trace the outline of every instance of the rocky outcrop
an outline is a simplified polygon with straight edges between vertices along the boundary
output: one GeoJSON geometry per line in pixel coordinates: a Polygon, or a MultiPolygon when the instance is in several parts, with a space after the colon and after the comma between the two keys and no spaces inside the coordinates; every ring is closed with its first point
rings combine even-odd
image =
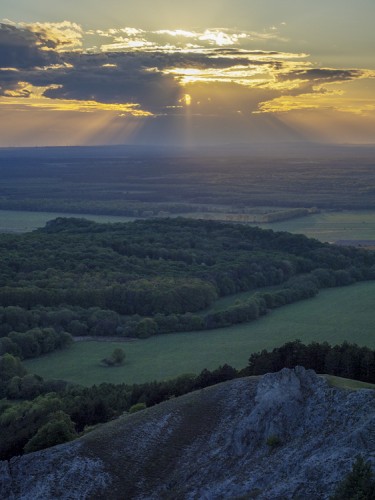
{"type": "Polygon", "coordinates": [[[332,388],[312,371],[300,367],[260,377],[239,379],[195,392],[130,416],[125,416],[104,426],[74,442],[3,462],[0,469],[0,497],[4,499],[47,499],[52,498],[75,499],[216,499],[241,498],[276,499],[327,499],[345,474],[349,471],[356,456],[360,453],[375,466],[375,390],[362,390],[350,392],[332,388]]]}

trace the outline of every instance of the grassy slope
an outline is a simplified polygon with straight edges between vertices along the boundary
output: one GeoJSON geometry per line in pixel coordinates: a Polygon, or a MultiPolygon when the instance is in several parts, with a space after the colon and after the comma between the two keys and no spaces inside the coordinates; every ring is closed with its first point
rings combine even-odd
{"type": "Polygon", "coordinates": [[[255,322],[211,331],[162,335],[145,340],[127,343],[87,342],[76,343],[70,349],[25,362],[27,370],[49,378],[60,378],[88,385],[105,381],[117,383],[134,383],[174,377],[184,373],[197,373],[204,368],[213,369],[226,362],[238,368],[246,366],[250,354],[261,349],[271,349],[297,337],[304,342],[317,341],[327,341],[332,344],[348,341],[375,348],[375,339],[373,327],[375,320],[374,298],[375,294],[375,282],[366,282],[346,287],[323,291],[315,298],[286,306],[255,322]],[[122,367],[106,368],[99,366],[100,360],[111,353],[116,346],[120,346],[125,350],[127,355],[125,363],[122,367]]]}
{"type": "Polygon", "coordinates": [[[329,375],[324,375],[324,378],[326,378],[331,386],[336,387],[342,389],[354,390],[363,389],[370,389],[375,390],[375,384],[372,384],[355,380],[329,375]]]}

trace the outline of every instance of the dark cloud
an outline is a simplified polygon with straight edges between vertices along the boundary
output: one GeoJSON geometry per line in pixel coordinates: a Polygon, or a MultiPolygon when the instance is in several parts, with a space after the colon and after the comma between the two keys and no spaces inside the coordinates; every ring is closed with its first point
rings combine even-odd
{"type": "Polygon", "coordinates": [[[178,67],[183,68],[187,67],[200,69],[211,68],[215,69],[226,68],[237,66],[249,66],[249,64],[257,64],[262,65],[270,63],[260,60],[249,61],[249,57],[225,57],[219,52],[214,50],[209,52],[197,53],[171,52],[171,53],[159,51],[149,52],[122,52],[107,54],[109,61],[123,67],[132,67],[155,68],[161,70],[178,67]]]}
{"type": "Polygon", "coordinates": [[[23,74],[18,71],[8,70],[0,70],[0,96],[9,95],[11,93],[20,97],[30,97],[30,91],[20,87],[18,82],[20,81],[20,74],[23,74]]]}
{"type": "Polygon", "coordinates": [[[43,94],[48,98],[61,99],[92,100],[109,103],[119,103],[128,102],[137,103],[154,112],[161,111],[167,106],[174,106],[180,97],[182,90],[177,77],[164,73],[168,68],[223,69],[239,66],[269,65],[272,63],[262,60],[249,60],[249,53],[253,56],[264,55],[263,51],[246,52],[219,48],[196,53],[192,52],[137,51],[102,53],[65,52],[60,54],[53,50],[56,46],[56,33],[41,25],[35,25],[28,27],[19,27],[2,24],[0,32],[0,66],[18,68],[18,72],[0,72],[0,85],[3,93],[17,88],[18,82],[24,81],[40,87],[54,85],[43,94]],[[49,65],[56,66],[45,69],[49,65]]]}
{"type": "Polygon", "coordinates": [[[64,60],[66,66],[41,70],[24,69],[19,72],[10,72],[4,80],[0,76],[0,80],[5,87],[12,88],[19,81],[26,81],[40,87],[52,85],[56,86],[45,91],[44,95],[49,98],[60,99],[92,100],[108,103],[121,103],[126,102],[137,103],[153,112],[161,112],[167,106],[172,106],[176,104],[181,95],[181,87],[176,77],[162,72],[169,68],[226,69],[239,65],[243,66],[271,64],[264,61],[250,61],[244,57],[229,58],[222,56],[202,54],[166,53],[159,51],[154,53],[128,52],[93,54],[69,53],[61,55],[60,61],[64,60]]]}
{"type": "MultiPolygon", "coordinates": [[[[364,72],[356,69],[345,70],[310,67],[308,62],[300,63],[294,59],[304,58],[305,54],[290,54],[274,51],[250,50],[229,47],[186,51],[157,49],[153,51],[132,50],[117,52],[100,52],[66,51],[65,47],[78,47],[81,39],[80,27],[68,22],[53,24],[16,25],[0,24],[0,70],[0,95],[15,95],[28,98],[30,90],[19,82],[26,82],[37,87],[46,87],[44,96],[52,99],[85,100],[107,103],[134,103],[153,113],[165,113],[167,108],[175,106],[185,91],[181,84],[184,69],[211,70],[215,76],[215,70],[222,70],[226,76],[229,71],[228,81],[222,83],[228,89],[230,83],[235,91],[231,97],[230,105],[236,102],[235,93],[241,91],[251,104],[251,109],[255,109],[261,98],[261,94],[267,86],[271,89],[273,81],[286,82],[290,80],[304,80],[292,88],[283,89],[284,94],[294,95],[316,92],[317,86],[337,82],[343,82],[363,77],[364,72]],[[246,72],[264,75],[264,82],[244,85],[237,85],[235,78],[231,79],[229,70],[239,68],[246,72]],[[179,68],[181,73],[170,74],[167,70],[179,68]]],[[[273,97],[280,95],[280,90],[272,89],[273,97]]],[[[241,109],[245,99],[241,97],[241,109]]],[[[210,82],[210,90],[215,89],[210,82]]]]}
{"type": "Polygon", "coordinates": [[[41,50],[40,40],[37,35],[26,29],[19,28],[8,24],[0,23],[0,67],[5,68],[9,67],[23,69],[50,64],[58,62],[59,58],[57,54],[51,51],[47,51],[41,50]]]}
{"type": "Polygon", "coordinates": [[[345,70],[325,68],[310,68],[312,69],[297,70],[291,71],[283,75],[279,75],[279,79],[286,80],[292,80],[297,79],[313,81],[315,83],[319,83],[338,82],[347,81],[360,78],[364,73],[363,71],[356,69],[345,70]]]}
{"type": "Polygon", "coordinates": [[[229,58],[217,56],[213,58],[206,54],[163,53],[123,52],[119,53],[93,55],[87,54],[73,54],[67,59],[74,68],[66,68],[52,71],[49,75],[43,74],[28,76],[34,85],[42,85],[57,84],[61,87],[47,90],[45,96],[51,98],[94,100],[102,102],[127,102],[138,103],[152,112],[159,112],[167,106],[172,106],[176,104],[181,95],[181,87],[176,77],[162,72],[168,68],[225,69],[237,66],[272,65],[273,63],[255,60],[250,61],[246,58],[229,58]]]}
{"type": "Polygon", "coordinates": [[[219,49],[215,49],[216,53],[220,53],[224,55],[231,55],[246,56],[244,55],[253,56],[282,56],[283,54],[279,52],[275,51],[271,51],[251,50],[242,49],[224,48],[217,48],[219,49]]]}
{"type": "Polygon", "coordinates": [[[84,100],[90,100],[107,103],[137,103],[153,112],[160,112],[165,106],[174,105],[180,94],[180,87],[174,77],[156,72],[148,72],[141,68],[130,71],[124,68],[82,66],[64,71],[59,71],[59,75],[51,75],[51,82],[59,85],[62,87],[48,89],[44,95],[50,98],[84,100]]]}

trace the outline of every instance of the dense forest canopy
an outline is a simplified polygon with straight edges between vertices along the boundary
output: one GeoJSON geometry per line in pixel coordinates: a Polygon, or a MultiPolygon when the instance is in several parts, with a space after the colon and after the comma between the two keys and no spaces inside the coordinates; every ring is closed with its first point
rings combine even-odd
{"type": "Polygon", "coordinates": [[[192,152],[155,151],[108,148],[39,148],[23,150],[0,150],[0,209],[26,210],[119,215],[135,217],[146,217],[164,212],[171,214],[184,214],[194,211],[217,210],[224,207],[226,211],[245,212],[252,207],[317,207],[321,209],[370,209],[375,207],[374,191],[374,157],[373,148],[333,148],[304,151],[293,148],[289,152],[283,151],[281,143],[278,147],[277,160],[271,153],[268,158],[264,151],[239,152],[232,149],[228,151],[192,152]]]}
{"type": "Polygon", "coordinates": [[[375,253],[357,249],[332,246],[303,236],[240,225],[182,219],[158,219],[121,224],[98,224],[84,219],[58,218],[48,223],[44,228],[21,235],[0,234],[0,338],[0,354],[8,353],[26,359],[69,345],[72,336],[126,336],[143,338],[159,333],[210,329],[253,320],[276,307],[316,295],[320,288],[352,284],[357,280],[375,279],[375,253]],[[213,310],[209,307],[220,297],[250,290],[255,291],[251,296],[221,310],[213,310]]]}

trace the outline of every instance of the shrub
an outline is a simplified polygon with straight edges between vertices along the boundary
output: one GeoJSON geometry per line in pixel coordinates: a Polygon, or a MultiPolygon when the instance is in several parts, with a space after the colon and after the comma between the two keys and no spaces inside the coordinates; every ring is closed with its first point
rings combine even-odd
{"type": "Polygon", "coordinates": [[[373,500],[375,497],[375,478],[369,462],[365,462],[361,456],[358,456],[354,463],[351,471],[338,486],[335,493],[330,500],[373,500]]]}
{"type": "Polygon", "coordinates": [[[271,449],[281,446],[282,442],[279,436],[275,435],[272,435],[267,438],[266,443],[271,449]]]}
{"type": "Polygon", "coordinates": [[[129,408],[129,413],[132,414],[142,410],[146,409],[146,404],[144,403],[137,403],[129,408]]]}
{"type": "Polygon", "coordinates": [[[120,348],[115,348],[110,357],[102,359],[101,363],[106,366],[119,366],[123,364],[126,356],[125,352],[120,348]]]}

